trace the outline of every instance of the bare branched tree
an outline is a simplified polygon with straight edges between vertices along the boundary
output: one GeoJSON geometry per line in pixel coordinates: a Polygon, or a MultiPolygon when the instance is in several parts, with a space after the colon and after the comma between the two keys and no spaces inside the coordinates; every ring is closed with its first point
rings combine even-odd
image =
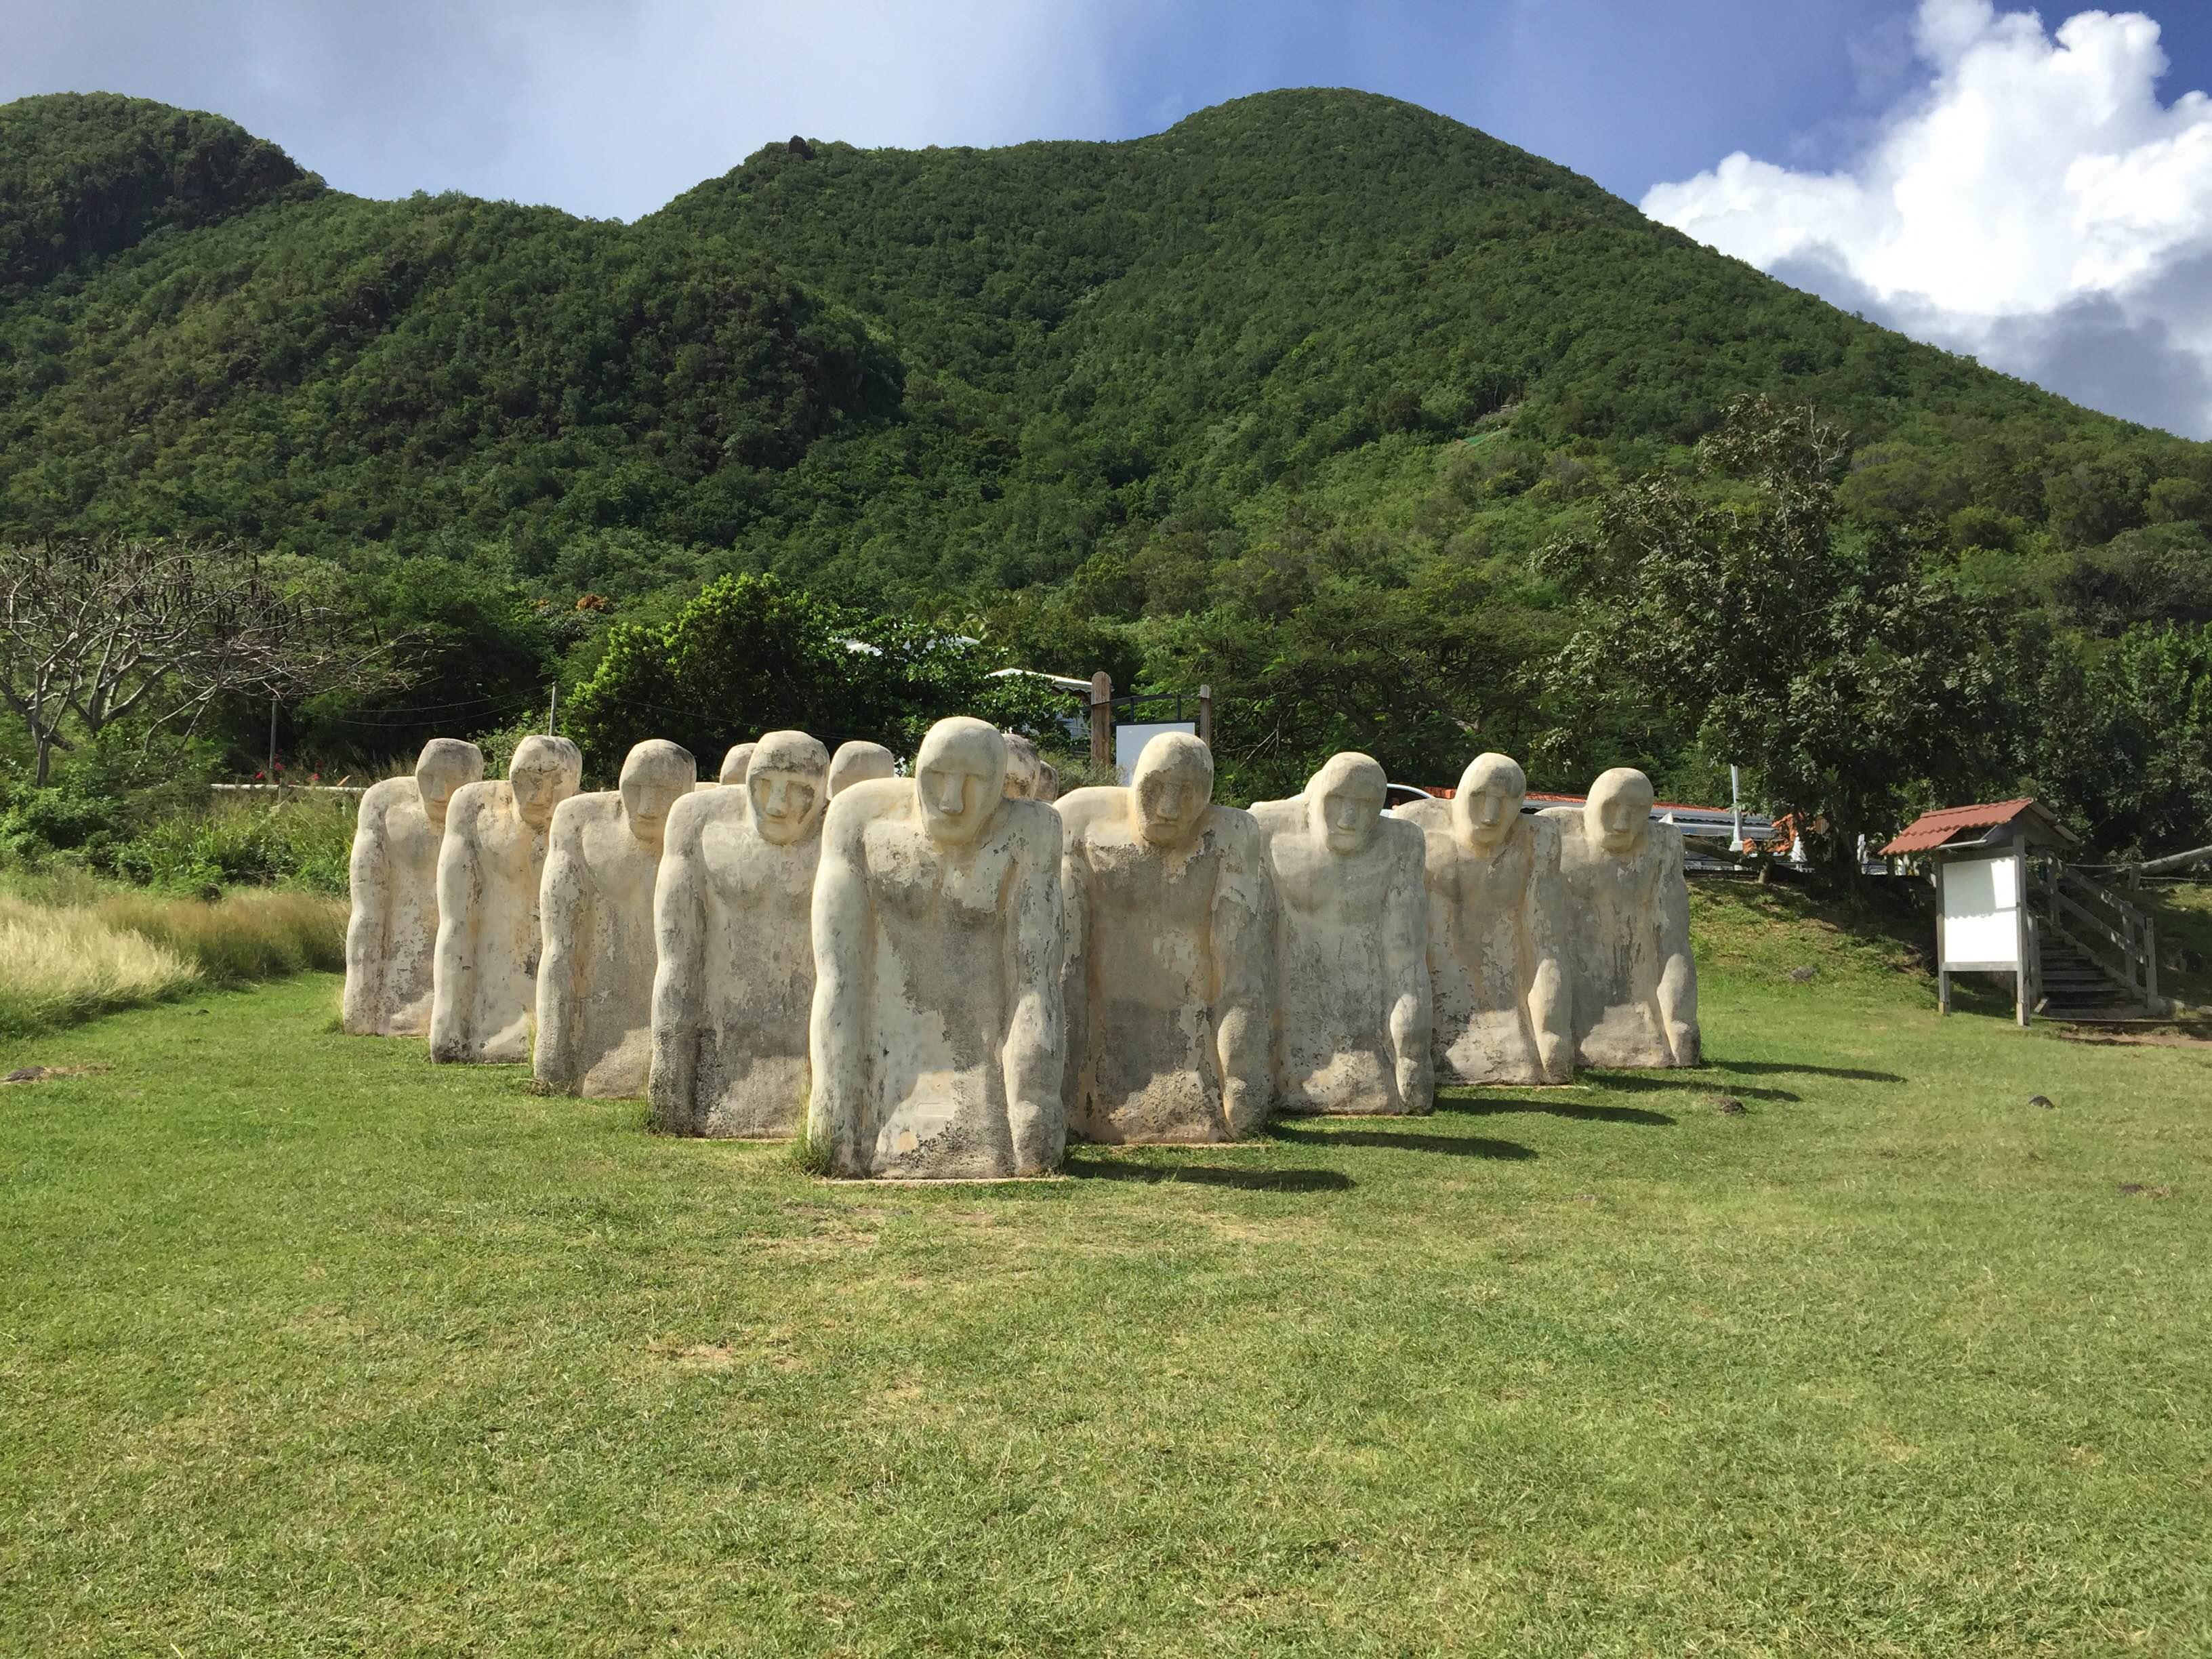
{"type": "Polygon", "coordinates": [[[118,540],[55,542],[0,547],[0,699],[26,726],[35,755],[37,782],[46,783],[53,749],[67,750],[134,714],[149,726],[191,726],[221,699],[246,695],[293,699],[380,678],[386,647],[350,625],[336,605],[276,575],[257,555],[228,544],[118,540]]]}

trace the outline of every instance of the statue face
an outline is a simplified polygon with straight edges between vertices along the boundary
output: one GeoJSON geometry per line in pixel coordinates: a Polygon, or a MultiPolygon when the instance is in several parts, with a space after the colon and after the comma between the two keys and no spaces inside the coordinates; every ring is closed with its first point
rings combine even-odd
{"type": "Polygon", "coordinates": [[[508,778],[520,817],[534,830],[545,830],[558,804],[576,792],[580,773],[580,754],[567,739],[534,735],[524,739],[517,747],[509,764],[508,778]]]}
{"type": "Polygon", "coordinates": [[[695,781],[689,761],[679,767],[660,759],[641,762],[635,757],[624,767],[620,786],[625,817],[633,834],[647,842],[658,842],[665,828],[666,817],[677,800],[691,793],[695,781]]]}
{"type": "Polygon", "coordinates": [[[1316,814],[1316,826],[1330,852],[1347,856],[1363,852],[1370,845],[1378,831],[1387,793],[1387,779],[1379,763],[1364,756],[1346,752],[1332,757],[1310,782],[1307,792],[1316,814]]]}
{"type": "Polygon", "coordinates": [[[827,799],[821,777],[815,774],[779,767],[756,769],[749,773],[745,786],[750,794],[754,824],[762,839],[774,845],[789,845],[805,838],[817,817],[817,805],[827,799]]]}
{"type": "Polygon", "coordinates": [[[442,832],[451,797],[462,785],[480,781],[483,774],[483,757],[475,745],[452,739],[440,739],[427,745],[419,758],[415,775],[422,808],[432,828],[442,832]]]}
{"type": "Polygon", "coordinates": [[[1000,732],[983,721],[956,716],[936,724],[925,738],[916,758],[916,798],[925,831],[939,845],[957,846],[972,843],[982,835],[1003,796],[1006,775],[1006,746],[1000,732]]]}
{"type": "Polygon", "coordinates": [[[1605,772],[1594,784],[1585,808],[1585,832],[1602,850],[1617,856],[1629,856],[1639,850],[1645,840],[1656,793],[1648,778],[1638,769],[1621,768],[1605,772]]]}
{"type": "Polygon", "coordinates": [[[1212,800],[1213,775],[1211,755],[1195,738],[1180,733],[1155,738],[1146,748],[1133,774],[1132,794],[1139,836],[1148,844],[1163,849],[1185,847],[1197,837],[1212,800]]]}
{"type": "Polygon", "coordinates": [[[1510,836],[1525,805],[1525,775],[1519,765],[1505,756],[1493,753],[1478,757],[1463,773],[1451,806],[1452,816],[1464,842],[1486,853],[1502,847],[1510,836]]]}

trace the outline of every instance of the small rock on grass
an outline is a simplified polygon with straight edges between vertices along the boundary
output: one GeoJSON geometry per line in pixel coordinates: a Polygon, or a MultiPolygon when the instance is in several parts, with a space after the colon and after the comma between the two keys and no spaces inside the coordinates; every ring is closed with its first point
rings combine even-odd
{"type": "Polygon", "coordinates": [[[19,1068],[0,1078],[0,1081],[11,1084],[36,1082],[45,1078],[49,1073],[46,1067],[34,1065],[19,1068]]]}
{"type": "Polygon", "coordinates": [[[2154,1199],[2163,1199],[2170,1196],[2170,1189],[2166,1187],[2140,1182],[2130,1182],[2118,1183],[2118,1191],[2122,1195],[2154,1199]]]}
{"type": "Polygon", "coordinates": [[[2046,1096],[2038,1094],[2030,1097],[2027,1103],[2033,1107],[2043,1109],[2055,1109],[2055,1103],[2046,1096]]]}
{"type": "Polygon", "coordinates": [[[1741,1100],[1735,1097],[1723,1095],[1717,1097],[1714,1102],[1714,1109],[1723,1115],[1741,1115],[1747,1114],[1747,1109],[1741,1100]]]}
{"type": "Polygon", "coordinates": [[[1790,970],[1786,977],[1793,983],[1809,983],[1818,976],[1818,969],[1809,966],[1802,966],[1790,970]]]}

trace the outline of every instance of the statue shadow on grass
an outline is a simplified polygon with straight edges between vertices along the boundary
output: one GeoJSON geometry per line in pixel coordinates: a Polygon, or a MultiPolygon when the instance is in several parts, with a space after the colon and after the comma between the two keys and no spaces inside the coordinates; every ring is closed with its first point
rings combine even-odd
{"type": "Polygon", "coordinates": [[[1900,1084],[1909,1080],[1901,1075],[1888,1072],[1863,1068],[1833,1067],[1789,1062],[1732,1061],[1709,1061],[1709,1068],[1729,1073],[1750,1075],[1780,1074],[1797,1074],[1860,1081],[1900,1084]]]}
{"type": "Polygon", "coordinates": [[[1326,1130],[1278,1121],[1268,1127],[1268,1138],[1297,1145],[1321,1147],[1367,1147],[1437,1153],[1448,1156],[1515,1161],[1536,1158],[1534,1150],[1516,1142],[1478,1137],[1456,1136],[1393,1129],[1344,1128],[1326,1130]]]}
{"type": "Polygon", "coordinates": [[[1678,1119],[1665,1113],[1636,1107],[1604,1105],[1560,1099],[1520,1098],[1478,1093],[1448,1097],[1439,1093],[1436,1104],[1437,1112],[1477,1116],[1526,1114],[1549,1115],[1570,1120],[1657,1127],[1674,1127],[1678,1119]]]}
{"type": "Polygon", "coordinates": [[[1352,1177],[1340,1170],[1310,1168],[1274,1169],[1195,1164],[1173,1164],[1084,1159],[1071,1156],[1063,1169],[1068,1178],[1132,1182],[1148,1184],[1176,1183],[1255,1191],[1317,1192],[1348,1190],[1355,1184],[1352,1177]]]}
{"type": "Polygon", "coordinates": [[[1736,1084],[1723,1084],[1709,1075],[1669,1072],[1607,1072],[1587,1073],[1591,1085],[1610,1092],[1656,1092],[1687,1091],[1709,1096],[1729,1092],[1744,1098],[1796,1103],[1802,1097],[1791,1091],[1736,1084]]]}

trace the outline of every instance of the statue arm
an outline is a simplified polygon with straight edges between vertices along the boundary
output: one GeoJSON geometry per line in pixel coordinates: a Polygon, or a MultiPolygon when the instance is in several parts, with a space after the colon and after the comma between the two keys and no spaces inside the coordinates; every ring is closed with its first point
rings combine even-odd
{"type": "Polygon", "coordinates": [[[463,790],[449,805],[447,831],[441,842],[437,867],[438,927],[434,963],[434,993],[429,1046],[434,1060],[471,1060],[476,970],[474,932],[479,869],[473,823],[475,804],[462,800],[463,790]]]}
{"type": "Polygon", "coordinates": [[[1082,1097],[1082,1075],[1087,1062],[1090,988],[1087,964],[1089,907],[1079,844],[1063,830],[1065,842],[1060,868],[1064,925],[1064,939],[1060,977],[1064,1058],[1061,1096],[1064,1111],[1073,1115],[1082,1097]]]}
{"type": "Polygon", "coordinates": [[[1571,1081],[1573,1074],[1572,1005],[1573,988],[1567,971],[1566,915],[1559,838],[1554,827],[1537,820],[1529,826],[1535,837],[1523,915],[1533,967],[1526,1007],[1544,1081],[1558,1083],[1571,1081]]]}
{"type": "Polygon", "coordinates": [[[1682,842],[1678,831],[1671,832],[1659,887],[1660,943],[1662,969],[1657,991],[1658,1012],[1674,1066],[1692,1067],[1701,1063],[1701,1041],[1697,1009],[1696,973],[1690,937],[1686,883],[1682,842]]]}
{"type": "Polygon", "coordinates": [[[1061,1091],[1066,1049],[1059,996],[1064,947],[1064,903],[1060,881],[1060,820],[1052,808],[1029,803],[1036,810],[1024,813],[1008,896],[1012,924],[1012,1010],[1003,1055],[1005,1091],[1017,1174],[1038,1174],[1056,1168],[1063,1158],[1066,1136],[1066,1109],[1061,1091]]]}
{"type": "Polygon", "coordinates": [[[1256,830],[1248,824],[1224,840],[1223,866],[1212,912],[1212,944],[1218,979],[1215,1029],[1224,1115],[1231,1138],[1242,1138],[1259,1127],[1272,1103],[1271,1032],[1272,932],[1266,909],[1261,848],[1256,830]]]}
{"type": "Polygon", "coordinates": [[[829,808],[813,892],[811,922],[816,980],[810,1023],[811,1084],[805,1129],[811,1149],[836,1174],[866,1174],[860,1145],[864,1126],[866,1045],[865,991],[870,914],[861,837],[866,821],[857,811],[840,811],[848,802],[842,799],[829,808]]]}
{"type": "Polygon", "coordinates": [[[667,842],[656,877],[653,902],[656,962],[651,1012],[652,1055],[647,1094],[657,1127],[679,1130],[698,1115],[695,1096],[703,931],[702,870],[696,817],[683,811],[680,802],[667,831],[667,842]]]}
{"type": "Polygon", "coordinates": [[[1408,1111],[1426,1112],[1433,1106],[1432,1007],[1427,960],[1428,911],[1425,872],[1425,840],[1413,826],[1407,826],[1422,845],[1395,847],[1392,875],[1385,897],[1382,935],[1385,988],[1389,1003],[1388,1033],[1393,1053],[1399,1098],[1408,1111]]]}
{"type": "Polygon", "coordinates": [[[534,1074],[539,1081],[566,1088],[578,1084],[569,1060],[575,1037],[571,1014],[574,1000],[577,957],[574,946],[579,931],[588,925],[590,907],[589,875],[580,854],[580,825],[562,803],[553,821],[539,887],[540,951],[535,987],[537,1027],[534,1074]]]}
{"type": "Polygon", "coordinates": [[[342,1029],[354,1035],[376,1034],[380,1031],[390,902],[389,864],[382,805],[364,794],[350,852],[349,881],[351,907],[345,940],[345,978],[342,1000],[342,1029]]]}

